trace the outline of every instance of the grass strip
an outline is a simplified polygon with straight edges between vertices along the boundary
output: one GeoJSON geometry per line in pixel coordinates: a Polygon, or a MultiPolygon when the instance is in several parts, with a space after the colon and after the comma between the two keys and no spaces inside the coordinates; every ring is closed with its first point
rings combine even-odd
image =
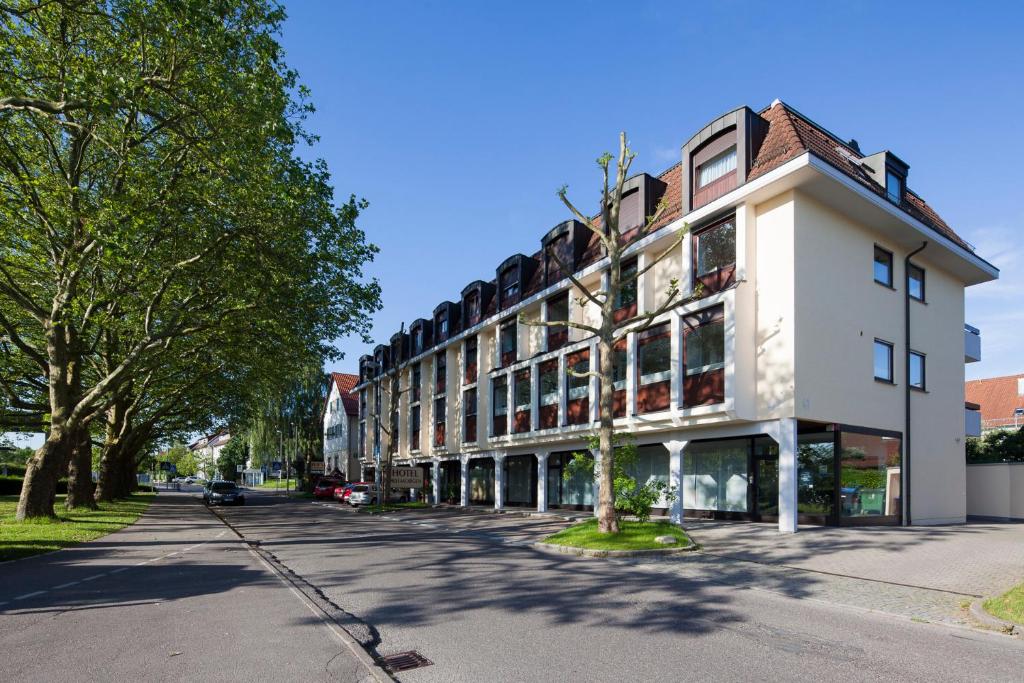
{"type": "Polygon", "coordinates": [[[1021,584],[1000,596],[986,600],[983,604],[984,609],[995,617],[1008,621],[1024,625],[1024,584],[1021,584]]]}
{"type": "Polygon", "coordinates": [[[126,499],[109,503],[101,502],[97,510],[82,509],[69,511],[64,508],[64,495],[58,495],[55,504],[56,518],[33,519],[25,522],[16,522],[14,517],[19,496],[0,496],[0,561],[7,561],[56,550],[101,537],[132,524],[143,514],[153,500],[153,493],[137,493],[126,499]]]}
{"type": "Polygon", "coordinates": [[[613,534],[603,534],[599,532],[597,519],[591,519],[572,526],[543,539],[543,543],[595,550],[644,550],[688,547],[692,542],[682,529],[668,522],[651,522],[619,521],[620,532],[613,534]],[[677,542],[673,546],[655,542],[656,536],[673,536],[677,542]]]}

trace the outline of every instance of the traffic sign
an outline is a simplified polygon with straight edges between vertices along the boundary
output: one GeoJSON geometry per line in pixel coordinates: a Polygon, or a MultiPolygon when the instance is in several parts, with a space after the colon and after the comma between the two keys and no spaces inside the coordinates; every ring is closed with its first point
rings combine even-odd
{"type": "Polygon", "coordinates": [[[244,466],[241,464],[237,464],[236,467],[236,472],[238,473],[242,473],[244,469],[244,466]]]}

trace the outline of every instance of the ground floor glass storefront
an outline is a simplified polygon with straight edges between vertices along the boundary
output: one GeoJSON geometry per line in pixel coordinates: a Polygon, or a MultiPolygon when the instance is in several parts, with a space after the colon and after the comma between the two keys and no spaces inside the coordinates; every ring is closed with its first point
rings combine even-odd
{"type": "Polygon", "coordinates": [[[565,469],[573,458],[573,453],[569,452],[551,454],[548,459],[547,484],[546,483],[548,506],[552,508],[565,508],[581,510],[594,508],[594,479],[589,473],[582,471],[575,473],[566,480],[563,475],[565,469]]]}
{"type": "MultiPolygon", "coordinates": [[[[848,525],[899,524],[901,520],[901,488],[902,446],[900,433],[852,426],[800,422],[798,426],[797,451],[797,500],[798,522],[804,524],[848,525]]],[[[779,467],[778,443],[766,436],[690,442],[683,455],[682,499],[685,516],[768,521],[778,521],[779,467]]]]}
{"type": "Polygon", "coordinates": [[[504,481],[505,491],[505,504],[509,506],[522,507],[536,507],[537,501],[537,460],[535,455],[508,456],[505,460],[505,477],[504,481]]]}

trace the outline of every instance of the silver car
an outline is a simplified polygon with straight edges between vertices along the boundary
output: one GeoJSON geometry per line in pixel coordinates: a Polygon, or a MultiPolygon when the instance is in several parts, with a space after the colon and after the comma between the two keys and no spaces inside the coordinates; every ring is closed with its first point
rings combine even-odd
{"type": "Polygon", "coordinates": [[[360,505],[373,504],[377,503],[378,491],[375,486],[365,485],[357,485],[353,487],[348,499],[349,504],[356,508],[360,505]]]}

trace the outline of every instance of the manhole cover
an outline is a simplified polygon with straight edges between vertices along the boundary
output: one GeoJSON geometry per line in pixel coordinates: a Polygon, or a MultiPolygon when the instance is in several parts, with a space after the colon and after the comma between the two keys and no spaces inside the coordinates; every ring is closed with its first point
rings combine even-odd
{"type": "Polygon", "coordinates": [[[416,651],[409,651],[381,657],[381,662],[384,668],[388,671],[392,673],[418,668],[425,667],[434,664],[416,651]]]}

